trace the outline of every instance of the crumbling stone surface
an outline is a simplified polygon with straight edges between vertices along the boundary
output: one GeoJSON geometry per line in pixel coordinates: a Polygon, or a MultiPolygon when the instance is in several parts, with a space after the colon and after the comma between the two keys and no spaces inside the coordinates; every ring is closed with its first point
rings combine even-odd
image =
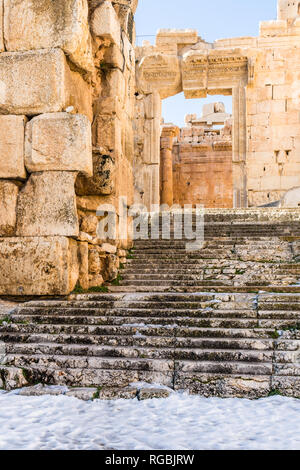
{"type": "Polygon", "coordinates": [[[79,175],[76,181],[76,194],[80,196],[101,195],[108,195],[112,194],[115,188],[115,163],[110,155],[101,155],[100,153],[94,152],[93,155],[93,177],[88,177],[84,175],[79,175]]]}

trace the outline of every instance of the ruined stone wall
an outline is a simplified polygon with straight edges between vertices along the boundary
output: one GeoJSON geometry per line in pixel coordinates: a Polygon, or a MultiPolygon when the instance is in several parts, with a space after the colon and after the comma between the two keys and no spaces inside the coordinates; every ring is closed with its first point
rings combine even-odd
{"type": "Polygon", "coordinates": [[[182,206],[185,204],[202,204],[208,208],[233,208],[233,202],[232,159],[232,148],[231,125],[227,125],[225,129],[215,130],[207,130],[203,127],[186,127],[181,129],[180,136],[173,146],[173,197],[174,203],[182,206]]]}
{"type": "Polygon", "coordinates": [[[115,2],[87,0],[0,0],[0,7],[0,80],[0,295],[67,295],[77,284],[86,289],[92,286],[101,286],[104,280],[116,278],[120,259],[126,257],[127,240],[122,244],[118,239],[108,244],[96,237],[96,211],[99,204],[108,202],[116,206],[119,195],[128,196],[129,204],[133,197],[132,163],[133,159],[133,136],[132,121],[134,109],[134,27],[133,16],[137,5],[137,1],[125,0],[115,2]]]}

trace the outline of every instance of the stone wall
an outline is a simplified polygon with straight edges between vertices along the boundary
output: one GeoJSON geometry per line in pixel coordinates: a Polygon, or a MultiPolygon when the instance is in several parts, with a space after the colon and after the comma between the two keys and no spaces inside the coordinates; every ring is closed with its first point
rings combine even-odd
{"type": "Polygon", "coordinates": [[[48,0],[6,0],[0,2],[0,9],[3,14],[0,18],[0,283],[0,295],[66,295],[78,285],[85,289],[102,285],[105,280],[116,278],[121,257],[124,263],[130,241],[115,240],[109,243],[96,237],[97,219],[96,212],[99,205],[107,202],[117,207],[119,195],[127,196],[130,204],[133,198],[133,130],[132,126],[135,87],[134,24],[133,17],[138,1],[48,0]]]}
{"type": "Polygon", "coordinates": [[[300,88],[299,75],[300,53],[299,41],[300,29],[300,17],[292,21],[287,19],[260,23],[260,35],[257,41],[258,50],[253,59],[253,76],[247,90],[247,108],[248,112],[247,121],[248,146],[247,165],[249,204],[255,206],[276,201],[282,198],[287,191],[300,185],[300,121],[299,110],[300,88]]]}

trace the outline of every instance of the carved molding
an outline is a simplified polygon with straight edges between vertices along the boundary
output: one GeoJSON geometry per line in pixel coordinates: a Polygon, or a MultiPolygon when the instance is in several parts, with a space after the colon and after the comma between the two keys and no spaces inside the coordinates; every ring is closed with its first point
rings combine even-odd
{"type": "Polygon", "coordinates": [[[149,54],[141,59],[137,66],[137,77],[138,87],[145,93],[150,93],[158,90],[162,99],[184,91],[186,98],[200,98],[205,97],[209,94],[230,94],[233,88],[242,84],[244,87],[247,83],[249,74],[251,78],[251,71],[248,66],[248,59],[238,51],[222,50],[195,50],[191,49],[182,56],[182,58],[174,55],[169,55],[162,53],[149,54]]]}

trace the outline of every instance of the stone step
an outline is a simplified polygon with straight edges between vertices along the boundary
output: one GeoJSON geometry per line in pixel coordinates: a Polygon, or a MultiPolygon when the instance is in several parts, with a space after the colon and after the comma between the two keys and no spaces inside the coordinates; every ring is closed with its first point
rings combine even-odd
{"type": "MultiPolygon", "coordinates": [[[[226,269],[231,269],[235,271],[240,270],[249,270],[257,266],[257,262],[242,262],[238,261],[226,262],[225,267],[221,264],[219,259],[219,262],[215,261],[214,263],[208,264],[197,264],[185,265],[185,268],[180,267],[180,265],[169,265],[169,267],[164,266],[164,267],[159,268],[155,266],[151,267],[137,267],[140,265],[136,263],[136,267],[129,263],[126,267],[125,274],[137,274],[141,273],[148,274],[154,274],[159,273],[166,274],[170,273],[171,274],[183,274],[190,271],[195,273],[200,272],[207,270],[213,269],[220,272],[226,269]]],[[[289,264],[277,263],[269,263],[274,271],[275,272],[291,272],[300,273],[300,264],[289,264]]]]}
{"type": "MultiPolygon", "coordinates": [[[[144,327],[163,327],[176,326],[226,328],[273,328],[280,329],[296,327],[300,322],[300,314],[287,318],[287,316],[267,318],[259,316],[256,318],[241,318],[237,315],[231,319],[229,315],[221,318],[217,317],[219,313],[212,316],[207,314],[197,318],[190,316],[180,317],[176,316],[164,318],[162,316],[158,317],[128,316],[99,316],[95,317],[91,316],[39,316],[36,318],[28,316],[16,317],[13,318],[13,325],[16,325],[15,330],[18,328],[23,330],[21,325],[31,326],[34,330],[34,325],[55,326],[79,326],[80,329],[83,326],[119,326],[123,327],[132,326],[135,328],[144,327]]],[[[4,331],[8,331],[7,326],[4,331]]],[[[3,329],[0,328],[0,334],[3,329]]]]}
{"type": "Polygon", "coordinates": [[[259,303],[259,310],[262,311],[300,311],[300,305],[299,301],[295,303],[291,298],[291,302],[287,302],[281,301],[283,302],[277,302],[274,298],[274,301],[268,302],[261,300],[259,303]]]}
{"type": "MultiPolygon", "coordinates": [[[[174,367],[174,361],[165,359],[151,359],[108,357],[79,356],[45,355],[21,355],[16,354],[7,356],[7,363],[13,367],[22,367],[26,369],[29,367],[40,368],[45,368],[44,373],[49,369],[61,371],[66,370],[86,370],[87,373],[92,370],[107,371],[122,371],[126,372],[135,371],[168,373],[172,374],[174,367]]],[[[241,374],[260,375],[272,375],[272,362],[257,362],[253,363],[245,361],[229,361],[225,362],[185,360],[177,360],[175,366],[177,371],[193,373],[241,374]]]]}
{"type": "MultiPolygon", "coordinates": [[[[147,318],[135,316],[109,316],[87,317],[57,316],[50,318],[47,316],[35,318],[33,317],[22,317],[22,324],[14,316],[13,320],[12,327],[21,329],[24,326],[31,327],[35,331],[35,325],[40,326],[47,326],[52,327],[57,326],[61,327],[66,326],[72,326],[80,328],[83,326],[116,326],[125,327],[132,326],[135,328],[153,326],[153,327],[186,326],[228,328],[256,328],[259,324],[257,318],[218,318],[217,315],[213,317],[194,318],[189,316],[181,317],[175,316],[166,318],[158,317],[147,318]]],[[[289,325],[293,321],[272,319],[268,320],[261,320],[261,324],[264,321],[282,325],[284,324],[289,325]]],[[[8,331],[7,326],[4,330],[8,331]]],[[[2,329],[0,326],[0,334],[2,329]]]]}
{"type": "MultiPolygon", "coordinates": [[[[187,348],[187,349],[176,347],[175,343],[173,347],[165,348],[166,347],[155,348],[151,347],[111,346],[86,346],[57,344],[32,344],[28,345],[20,344],[8,345],[6,353],[6,363],[14,363],[14,356],[32,356],[39,361],[45,357],[57,356],[70,359],[69,367],[84,367],[86,363],[86,358],[93,358],[101,360],[106,358],[129,359],[155,359],[178,360],[200,361],[211,362],[251,362],[255,363],[266,362],[272,362],[273,354],[273,350],[237,349],[230,348],[222,349],[187,348]]],[[[95,367],[95,361],[86,365],[95,367]]]]}
{"type": "Polygon", "coordinates": [[[37,324],[31,325],[18,325],[10,324],[5,327],[5,331],[0,333],[0,340],[4,342],[36,342],[41,339],[52,342],[61,342],[63,337],[65,342],[77,344],[101,344],[101,337],[114,336],[143,336],[147,337],[151,336],[170,337],[209,338],[256,338],[269,339],[274,337],[274,328],[258,328],[253,327],[245,328],[240,327],[236,328],[208,327],[172,326],[157,326],[153,325],[147,326],[138,325],[134,326],[119,326],[107,325],[103,326],[83,325],[42,325],[37,324]],[[89,342],[92,338],[99,343],[89,342]]]}
{"type": "Polygon", "coordinates": [[[271,375],[273,370],[272,367],[272,363],[248,363],[236,362],[232,361],[225,364],[220,362],[218,363],[206,361],[178,361],[176,365],[176,370],[182,373],[205,373],[228,374],[226,375],[235,374],[264,375],[271,375]]]}
{"type": "MultiPolygon", "coordinates": [[[[97,337],[82,335],[73,336],[63,335],[57,335],[55,339],[50,335],[45,334],[33,335],[16,334],[13,333],[5,335],[7,352],[12,353],[15,351],[15,346],[22,345],[26,352],[28,344],[28,351],[35,350],[41,347],[47,354],[51,345],[63,351],[60,347],[63,345],[68,351],[72,351],[76,348],[81,348],[81,352],[93,347],[103,347],[103,346],[140,348],[140,347],[156,349],[165,348],[174,348],[191,349],[229,349],[231,350],[242,349],[258,351],[267,350],[273,350],[275,339],[271,338],[251,338],[213,337],[197,338],[181,337],[143,336],[131,335],[133,336],[112,335],[97,337]]],[[[289,348],[290,341],[285,341],[289,348]]]]}
{"type": "MultiPolygon", "coordinates": [[[[160,259],[159,261],[142,259],[141,261],[137,258],[129,259],[126,265],[126,270],[132,268],[138,268],[142,269],[147,268],[166,269],[169,267],[172,269],[178,268],[179,269],[185,268],[190,269],[208,267],[225,267],[233,265],[234,266],[245,265],[261,267],[260,266],[268,265],[268,264],[280,267],[281,263],[283,265],[286,263],[278,261],[262,260],[260,259],[255,261],[253,260],[239,260],[238,258],[234,259],[221,258],[218,260],[215,258],[195,258],[178,260],[174,258],[167,259],[160,259]]],[[[295,264],[295,267],[298,267],[298,264],[295,264]]]]}
{"type": "MultiPolygon", "coordinates": [[[[131,280],[122,280],[119,285],[124,286],[132,286],[136,287],[141,286],[158,286],[156,285],[165,286],[175,287],[177,286],[181,287],[188,286],[186,287],[193,286],[199,286],[203,291],[203,287],[207,286],[211,286],[212,282],[211,280],[191,280],[179,281],[168,279],[170,280],[165,280],[158,278],[152,280],[150,279],[143,279],[139,280],[135,279],[131,280]]],[[[224,280],[222,281],[214,280],[213,283],[214,286],[221,286],[225,285],[229,286],[233,283],[229,280],[224,280]]]]}
{"type": "MultiPolygon", "coordinates": [[[[153,279],[148,279],[146,278],[126,280],[126,279],[119,281],[119,286],[130,286],[133,288],[137,288],[142,286],[149,287],[153,286],[168,287],[177,288],[175,287],[185,288],[194,287],[198,290],[202,290],[207,287],[211,287],[234,286],[239,286],[238,279],[234,282],[231,278],[218,279],[217,280],[215,276],[211,276],[206,279],[193,279],[189,278],[186,280],[162,279],[157,277],[153,279]]],[[[245,283],[243,278],[243,287],[255,287],[257,286],[261,289],[270,286],[270,281],[268,280],[258,278],[256,279],[254,278],[253,280],[245,283]]],[[[297,287],[295,284],[291,284],[288,281],[288,287],[289,285],[297,287]]]]}
{"type": "Polygon", "coordinates": [[[157,293],[154,298],[147,294],[141,294],[140,301],[138,295],[133,294],[130,301],[131,294],[126,295],[127,300],[110,302],[105,300],[101,301],[101,294],[98,302],[93,295],[89,301],[89,295],[86,296],[81,294],[73,297],[78,297],[78,300],[45,302],[27,302],[21,307],[14,310],[14,315],[39,314],[68,314],[73,311],[78,315],[82,310],[85,315],[96,315],[102,312],[110,312],[111,310],[122,311],[147,310],[148,313],[155,310],[162,311],[166,310],[175,311],[184,311],[211,312],[212,308],[222,310],[242,311],[247,310],[252,310],[257,308],[257,296],[252,294],[217,294],[209,293],[204,296],[195,296],[192,294],[189,302],[186,294],[182,294],[177,299],[167,293],[164,300],[156,300],[157,293]]]}
{"type": "MultiPolygon", "coordinates": [[[[157,272],[152,273],[146,272],[126,272],[122,277],[122,281],[138,281],[142,280],[146,281],[151,280],[186,281],[201,281],[209,279],[214,279],[218,280],[225,279],[237,279],[245,274],[251,275],[251,283],[255,282],[255,279],[260,280],[267,275],[263,273],[257,274],[251,270],[244,269],[242,273],[240,270],[228,270],[228,272],[222,272],[222,268],[218,273],[215,269],[212,273],[204,269],[202,271],[194,272],[188,272],[177,274],[174,272],[167,273],[157,272]]],[[[288,279],[293,280],[297,280],[297,275],[284,270],[278,274],[273,273],[272,280],[283,280],[288,279]]],[[[300,277],[300,270],[299,275],[300,277]]]]}
{"type": "MultiPolygon", "coordinates": [[[[98,321],[98,319],[109,318],[113,319],[116,317],[120,320],[128,318],[142,318],[150,322],[154,319],[160,319],[166,322],[171,318],[182,319],[194,318],[201,319],[213,318],[217,317],[221,319],[225,318],[240,319],[246,319],[257,318],[258,314],[256,310],[222,310],[209,307],[201,309],[180,310],[176,309],[161,309],[156,306],[152,309],[129,309],[125,308],[111,309],[75,309],[71,308],[61,310],[57,308],[44,311],[37,309],[24,309],[21,315],[15,314],[11,315],[11,320],[15,323],[23,324],[28,322],[39,323],[75,323],[82,324],[98,321]]],[[[261,318],[288,318],[292,319],[296,318],[300,318],[300,312],[274,312],[267,311],[258,313],[261,318]]]]}
{"type": "MultiPolygon", "coordinates": [[[[204,231],[205,238],[226,237],[243,238],[247,237],[248,239],[252,238],[279,237],[287,237],[298,238],[300,235],[300,231],[299,227],[295,228],[287,227],[283,227],[275,225],[268,225],[266,224],[258,226],[254,224],[219,224],[205,224],[204,231]]],[[[174,234],[184,237],[185,238],[184,232],[175,232],[172,225],[169,232],[168,228],[160,229],[154,237],[150,230],[144,239],[145,240],[151,239],[151,237],[162,239],[168,239],[169,233],[173,238],[174,234]]],[[[196,224],[192,224],[192,229],[195,234],[196,232],[196,224]]]]}
{"type": "MultiPolygon", "coordinates": [[[[54,354],[73,355],[96,355],[104,348],[125,348],[134,350],[136,349],[140,350],[145,349],[153,351],[162,349],[175,351],[173,350],[203,350],[207,351],[216,350],[230,350],[263,351],[273,351],[275,339],[256,339],[256,340],[245,338],[196,338],[174,337],[160,337],[116,336],[104,337],[108,341],[103,344],[99,344],[91,342],[90,344],[80,343],[65,343],[47,342],[45,334],[39,343],[32,342],[22,343],[18,343],[14,341],[6,343],[6,353],[11,354],[15,352],[19,354],[37,354],[54,354]]],[[[290,340],[280,340],[286,343],[289,349],[290,340]]]]}
{"type": "MultiPolygon", "coordinates": [[[[206,241],[204,241],[204,246],[200,249],[196,251],[205,253],[205,250],[214,250],[218,251],[227,250],[232,250],[236,248],[248,248],[261,250],[266,249],[275,249],[283,244],[289,245],[288,242],[283,242],[278,239],[276,242],[274,241],[269,242],[269,240],[253,242],[230,242],[225,243],[221,242],[213,243],[206,241]]],[[[149,245],[143,245],[135,244],[132,254],[135,255],[139,253],[144,253],[148,254],[164,252],[171,253],[178,253],[185,252],[187,248],[186,244],[190,242],[188,240],[183,243],[179,245],[174,245],[175,241],[173,241],[168,244],[163,244],[159,241],[154,241],[149,245]]]]}
{"type": "MultiPolygon", "coordinates": [[[[169,387],[173,387],[173,372],[164,370],[148,370],[129,368],[125,367],[121,369],[79,368],[66,368],[68,369],[39,365],[33,363],[29,364],[22,368],[20,372],[26,376],[26,382],[30,384],[41,383],[48,385],[65,385],[75,387],[127,387],[129,384],[138,382],[157,383],[169,387]]],[[[21,369],[11,366],[6,368],[19,371],[21,369]]],[[[0,371],[5,370],[1,365],[0,371]]],[[[23,363],[21,357],[19,363],[23,363]]],[[[17,385],[18,380],[14,381],[17,385]]],[[[155,364],[158,365],[158,359],[155,364]]],[[[116,360],[112,359],[113,363],[116,360]]]]}
{"type": "Polygon", "coordinates": [[[209,397],[213,396],[220,397],[260,398],[268,396],[271,390],[276,388],[291,394],[287,389],[286,383],[290,384],[290,387],[297,392],[299,391],[299,379],[295,377],[286,376],[283,384],[282,377],[274,375],[273,377],[267,375],[219,374],[179,372],[175,375],[164,372],[125,371],[91,369],[87,370],[77,369],[62,370],[52,369],[46,369],[33,366],[25,369],[1,367],[1,372],[5,375],[10,375],[10,383],[13,383],[13,376],[17,377],[14,382],[17,384],[19,375],[26,374],[26,376],[31,383],[39,383],[43,382],[52,385],[66,385],[82,387],[84,386],[89,387],[118,387],[123,388],[134,382],[141,382],[158,383],[179,390],[185,389],[194,394],[199,394],[209,397]]]}
{"type": "Polygon", "coordinates": [[[161,252],[145,253],[142,249],[141,252],[134,254],[133,259],[139,260],[142,259],[146,260],[153,261],[164,259],[168,260],[169,259],[178,260],[179,263],[182,260],[197,259],[201,259],[210,258],[212,255],[215,260],[219,256],[225,257],[232,256],[232,252],[229,250],[206,250],[202,253],[196,252],[189,252],[183,251],[181,254],[177,251],[171,252],[169,253],[162,249],[161,252]]]}
{"type": "MultiPolygon", "coordinates": [[[[263,290],[264,292],[287,293],[300,293],[300,285],[294,286],[271,285],[267,286],[258,285],[254,286],[216,286],[212,284],[212,285],[204,287],[206,291],[217,293],[258,293],[263,290]]],[[[203,291],[203,286],[185,286],[181,287],[173,286],[163,286],[159,285],[153,286],[115,286],[108,286],[109,292],[116,293],[144,293],[158,293],[156,292],[165,293],[175,292],[182,293],[194,293],[203,291]]]]}

